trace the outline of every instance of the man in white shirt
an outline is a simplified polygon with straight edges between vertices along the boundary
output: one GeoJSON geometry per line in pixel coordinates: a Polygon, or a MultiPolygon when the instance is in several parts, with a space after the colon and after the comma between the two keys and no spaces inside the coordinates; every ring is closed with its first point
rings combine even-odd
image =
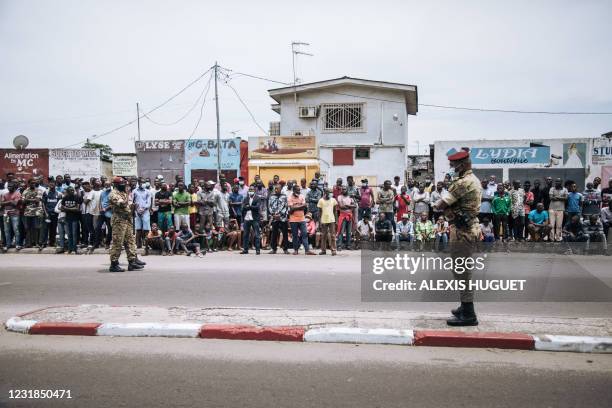
{"type": "Polygon", "coordinates": [[[304,197],[304,199],[306,199],[308,192],[309,194],[310,189],[307,185],[307,180],[304,178],[303,177],[300,181],[301,188],[300,193],[300,195],[304,197]]]}
{"type": "Polygon", "coordinates": [[[495,194],[497,190],[497,186],[496,177],[495,175],[490,175],[489,177],[489,181],[487,185],[487,196],[493,197],[495,194]]]}
{"type": "Polygon", "coordinates": [[[99,182],[97,182],[94,190],[89,181],[84,181],[82,186],[83,188],[83,202],[82,206],[83,222],[84,231],[83,232],[83,240],[86,245],[89,252],[93,252],[93,244],[98,241],[95,236],[95,230],[100,212],[100,194],[101,194],[99,182]]]}

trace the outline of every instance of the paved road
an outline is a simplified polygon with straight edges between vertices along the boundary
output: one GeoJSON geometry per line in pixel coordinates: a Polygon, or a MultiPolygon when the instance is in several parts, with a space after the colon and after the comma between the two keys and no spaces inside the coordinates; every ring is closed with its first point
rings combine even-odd
{"type": "MultiPolygon", "coordinates": [[[[381,346],[168,339],[43,336],[27,336],[2,330],[0,334],[0,406],[79,406],[98,407],[181,406],[350,407],[461,406],[477,407],[532,406],[612,406],[612,356],[560,353],[381,346]],[[8,390],[14,388],[71,388],[75,401],[8,401],[8,390]]],[[[355,253],[336,257],[246,256],[225,253],[209,255],[203,260],[184,257],[148,257],[150,264],[144,271],[120,274],[106,274],[107,256],[0,255],[0,320],[24,311],[50,305],[89,303],[216,307],[224,306],[362,310],[446,311],[450,305],[442,303],[360,303],[360,259],[355,253]]],[[[485,303],[479,305],[481,312],[558,316],[609,316],[610,304],[606,303],[485,303]]],[[[588,260],[600,274],[608,270],[606,263],[600,260],[588,260]]]]}
{"type": "Polygon", "coordinates": [[[10,406],[151,407],[188,406],[211,407],[233,406],[246,407],[488,407],[609,407],[612,403],[612,356],[562,353],[390,346],[259,342],[185,339],[28,336],[4,332],[0,334],[3,351],[0,355],[0,401],[10,406]],[[24,402],[20,405],[7,399],[8,390],[14,388],[71,389],[74,400],[66,401],[24,402]]]}
{"type": "MultiPolygon", "coordinates": [[[[318,257],[275,255],[239,255],[235,253],[215,253],[202,259],[179,256],[170,257],[152,256],[146,258],[149,262],[145,270],[119,274],[107,274],[108,259],[105,255],[77,256],[9,254],[0,256],[0,318],[6,318],[15,313],[51,305],[88,303],[210,307],[266,307],[295,309],[356,310],[397,310],[446,312],[451,305],[447,303],[432,303],[360,302],[360,258],[357,252],[343,252],[340,257],[318,257]]],[[[492,302],[477,304],[478,311],[496,314],[511,314],[541,316],[609,317],[612,303],[544,303],[540,302],[522,303],[506,303],[492,302]]],[[[579,258],[594,273],[607,275],[606,283],[612,287],[612,273],[609,266],[610,257],[579,258]]],[[[505,264],[509,278],[513,275],[514,264],[505,264]]]]}

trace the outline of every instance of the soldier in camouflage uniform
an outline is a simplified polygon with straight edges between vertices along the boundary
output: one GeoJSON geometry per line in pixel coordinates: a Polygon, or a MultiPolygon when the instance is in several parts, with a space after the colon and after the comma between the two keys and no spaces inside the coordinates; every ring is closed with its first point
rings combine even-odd
{"type": "MultiPolygon", "coordinates": [[[[454,152],[448,156],[452,172],[455,176],[448,190],[448,194],[444,196],[435,204],[435,211],[444,210],[447,217],[452,225],[450,232],[450,242],[451,258],[471,257],[479,239],[480,231],[478,217],[481,200],[481,184],[479,180],[473,173],[468,149],[463,149],[458,152],[454,152]]],[[[451,311],[454,316],[446,321],[449,326],[474,326],[479,324],[474,309],[473,301],[474,293],[468,288],[472,273],[470,269],[460,274],[453,271],[455,279],[464,282],[466,289],[460,291],[461,306],[451,311]]]]}
{"type": "Polygon", "coordinates": [[[128,261],[128,270],[132,270],[143,269],[145,263],[137,259],[135,241],[132,226],[132,210],[129,201],[126,182],[122,177],[115,177],[113,180],[114,188],[109,197],[109,203],[112,210],[111,224],[112,234],[112,246],[110,250],[110,256],[111,264],[109,270],[111,272],[122,272],[125,270],[119,266],[119,259],[123,245],[125,245],[128,261]]]}

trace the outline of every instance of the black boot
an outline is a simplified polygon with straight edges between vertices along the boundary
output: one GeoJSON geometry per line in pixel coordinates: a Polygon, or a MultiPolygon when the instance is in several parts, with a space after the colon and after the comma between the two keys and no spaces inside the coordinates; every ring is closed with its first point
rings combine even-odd
{"type": "Polygon", "coordinates": [[[140,260],[137,258],[135,258],[132,262],[132,263],[136,263],[135,264],[143,266],[147,264],[145,262],[140,260]]]}
{"type": "Polygon", "coordinates": [[[133,261],[128,263],[128,271],[139,270],[144,269],[144,266],[138,264],[133,261]]]}
{"type": "Polygon", "coordinates": [[[126,270],[122,268],[121,268],[118,261],[112,261],[110,266],[109,268],[109,272],[123,272],[126,270]]]}
{"type": "Polygon", "coordinates": [[[472,302],[462,302],[460,307],[459,316],[455,316],[447,320],[447,324],[450,326],[477,326],[478,322],[477,317],[474,311],[474,307],[472,302]]]}
{"type": "Polygon", "coordinates": [[[460,306],[451,310],[451,312],[455,317],[459,317],[463,309],[462,305],[460,305],[460,306]]]}

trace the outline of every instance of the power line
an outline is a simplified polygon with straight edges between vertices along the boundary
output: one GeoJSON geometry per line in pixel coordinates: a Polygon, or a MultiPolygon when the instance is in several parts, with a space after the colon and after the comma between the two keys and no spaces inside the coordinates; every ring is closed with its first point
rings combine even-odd
{"type": "Polygon", "coordinates": [[[199,116],[194,128],[189,137],[187,140],[187,143],[193,137],[198,127],[203,116],[203,111],[208,93],[210,89],[212,79],[213,75],[211,74],[210,76],[207,84],[205,93],[200,107],[200,111],[199,116]]]}
{"type": "Polygon", "coordinates": [[[230,79],[229,76],[226,76],[226,80],[224,80],[224,84],[230,88],[234,93],[243,106],[249,114],[252,120],[255,124],[263,133],[267,135],[268,132],[258,123],[253,114],[241,97],[237,91],[229,82],[230,79]]]}
{"type": "Polygon", "coordinates": [[[429,104],[425,104],[419,103],[420,106],[432,107],[437,108],[447,109],[464,110],[470,111],[491,112],[509,113],[530,114],[536,114],[559,115],[612,115],[612,112],[581,112],[559,111],[536,111],[514,110],[499,109],[485,108],[474,108],[466,107],[450,106],[429,104]]]}
{"type": "Polygon", "coordinates": [[[109,131],[91,136],[91,137],[79,142],[63,147],[64,148],[72,147],[90,141],[95,140],[115,132],[124,128],[136,122],[140,119],[164,106],[171,101],[180,95],[185,91],[203,78],[207,74],[214,68],[212,66],[203,73],[183,88],[178,92],[157,106],[141,115],[137,118],[126,123],[109,131]]]}
{"type": "MultiPolygon", "coordinates": [[[[417,103],[420,106],[445,109],[461,110],[483,112],[514,113],[517,114],[535,114],[558,115],[612,115],[612,112],[585,112],[563,111],[539,111],[517,110],[486,108],[467,107],[432,104],[417,103]]],[[[284,85],[291,86],[292,84],[242,72],[235,72],[230,69],[226,69],[232,73],[229,77],[244,76],[265,81],[284,85]]],[[[347,93],[337,92],[329,90],[322,90],[325,92],[340,95],[386,102],[404,104],[404,101],[391,100],[380,98],[359,95],[355,95],[347,93]]]]}
{"type": "Polygon", "coordinates": [[[195,108],[198,104],[205,92],[209,89],[210,85],[210,77],[209,80],[205,86],[203,87],[201,92],[196,100],[185,114],[175,121],[167,123],[159,122],[153,119],[147,114],[142,115],[151,122],[157,125],[162,126],[170,126],[174,125],[178,123],[187,117],[195,108]]]}

